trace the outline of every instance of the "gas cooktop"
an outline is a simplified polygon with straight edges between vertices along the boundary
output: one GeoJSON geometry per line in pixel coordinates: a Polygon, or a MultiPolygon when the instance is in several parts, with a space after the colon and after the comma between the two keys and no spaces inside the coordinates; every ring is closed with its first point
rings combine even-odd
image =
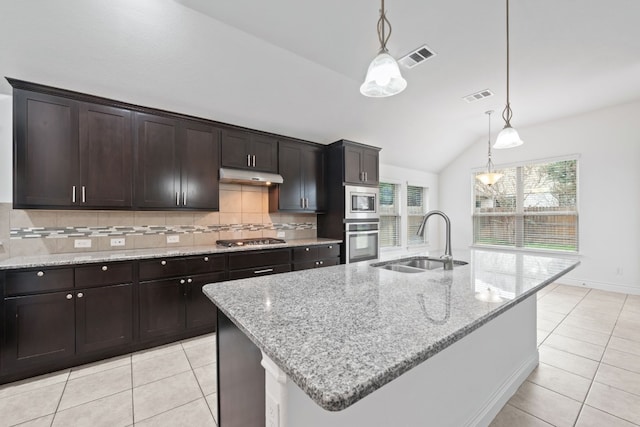
{"type": "Polygon", "coordinates": [[[282,239],[272,238],[249,238],[245,239],[239,239],[217,240],[216,243],[217,245],[227,247],[243,246],[256,245],[262,245],[279,244],[286,243],[286,241],[282,239]]]}

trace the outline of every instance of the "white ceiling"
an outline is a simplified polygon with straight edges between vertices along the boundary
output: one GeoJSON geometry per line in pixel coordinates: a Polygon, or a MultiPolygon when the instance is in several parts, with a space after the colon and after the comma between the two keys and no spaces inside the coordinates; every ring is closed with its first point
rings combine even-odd
{"type": "MultiPolygon", "coordinates": [[[[370,0],[325,0],[316,2],[293,0],[149,0],[100,2],[28,0],[17,2],[1,0],[4,19],[0,17],[0,72],[4,75],[229,122],[325,143],[344,138],[382,147],[382,163],[437,172],[471,144],[486,140],[487,121],[483,111],[494,108],[494,137],[501,125],[499,114],[505,103],[505,2],[501,0],[386,0],[387,16],[394,28],[387,48],[397,58],[426,43],[438,56],[403,73],[409,84],[404,93],[387,99],[367,99],[357,92],[368,65],[379,47],[375,28],[381,3],[370,0]],[[461,97],[488,87],[496,96],[468,105],[461,97]]],[[[511,98],[514,115],[512,124],[520,129],[525,143],[536,144],[527,139],[527,126],[640,98],[640,2],[636,0],[511,0],[511,98]]],[[[0,89],[7,94],[10,89],[4,82],[0,89]]]]}

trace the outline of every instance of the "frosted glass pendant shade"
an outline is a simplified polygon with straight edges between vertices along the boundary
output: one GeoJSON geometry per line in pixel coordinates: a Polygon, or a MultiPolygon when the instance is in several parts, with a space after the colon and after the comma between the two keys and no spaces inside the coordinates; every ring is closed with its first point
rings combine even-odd
{"type": "Polygon", "coordinates": [[[400,93],[406,88],[407,84],[406,80],[402,76],[398,64],[392,56],[384,51],[375,57],[369,66],[365,80],[360,88],[360,92],[364,95],[370,97],[388,97],[400,93]]]}
{"type": "Polygon", "coordinates": [[[515,147],[519,146],[523,144],[523,142],[520,138],[518,133],[515,129],[508,125],[503,128],[503,129],[498,135],[495,143],[492,148],[499,149],[506,149],[515,147]]]}
{"type": "Polygon", "coordinates": [[[477,175],[476,178],[477,179],[484,184],[490,186],[494,184],[498,181],[503,177],[503,174],[498,173],[494,173],[488,172],[489,173],[485,173],[477,175]]]}

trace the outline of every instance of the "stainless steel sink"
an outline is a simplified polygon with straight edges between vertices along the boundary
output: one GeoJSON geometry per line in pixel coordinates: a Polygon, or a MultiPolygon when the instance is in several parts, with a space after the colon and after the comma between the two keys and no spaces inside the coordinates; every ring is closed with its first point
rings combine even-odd
{"type": "MultiPolygon", "coordinates": [[[[420,273],[429,270],[444,269],[445,260],[439,258],[423,257],[413,257],[371,264],[371,266],[404,273],[420,273]]],[[[458,260],[453,260],[453,268],[468,264],[467,262],[458,260]]]]}

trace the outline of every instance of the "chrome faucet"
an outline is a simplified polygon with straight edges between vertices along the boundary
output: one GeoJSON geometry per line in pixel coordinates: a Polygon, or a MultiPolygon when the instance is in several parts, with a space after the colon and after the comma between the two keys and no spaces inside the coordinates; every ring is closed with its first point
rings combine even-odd
{"type": "Polygon", "coordinates": [[[434,210],[427,212],[423,218],[418,230],[416,234],[420,236],[424,236],[424,232],[427,221],[432,215],[438,215],[442,217],[445,221],[446,227],[446,237],[445,254],[440,257],[444,262],[444,270],[453,270],[453,258],[451,250],[451,225],[449,217],[441,211],[437,210],[434,210]]]}

